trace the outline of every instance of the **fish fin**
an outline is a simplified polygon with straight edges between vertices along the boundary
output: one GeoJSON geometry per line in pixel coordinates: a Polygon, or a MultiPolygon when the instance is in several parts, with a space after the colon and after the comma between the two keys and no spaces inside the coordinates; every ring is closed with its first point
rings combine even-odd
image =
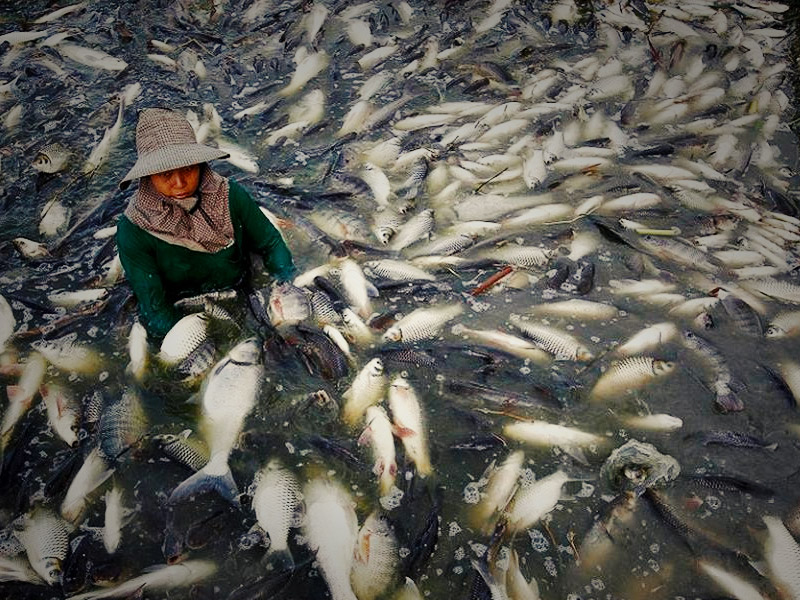
{"type": "Polygon", "coordinates": [[[366,282],[366,286],[368,297],[370,297],[375,298],[380,296],[380,292],[379,291],[375,285],[368,281],[366,282]]]}
{"type": "Polygon", "coordinates": [[[359,437],[357,443],[362,446],[368,444],[372,438],[372,430],[368,425],[363,431],[359,437]]]}
{"type": "Polygon", "coordinates": [[[403,426],[397,425],[393,425],[393,432],[398,438],[402,439],[416,435],[416,432],[412,429],[403,426]]]}
{"type": "Polygon", "coordinates": [[[21,387],[17,385],[10,385],[6,387],[6,391],[8,398],[10,402],[14,402],[18,397],[22,395],[23,391],[21,387]]]}
{"type": "Polygon", "coordinates": [[[56,399],[56,405],[57,409],[58,417],[61,418],[64,416],[65,410],[65,404],[62,397],[59,394],[56,399]]]}
{"type": "Polygon", "coordinates": [[[585,454],[581,448],[577,446],[561,445],[563,446],[559,446],[561,450],[571,458],[580,464],[587,466],[590,464],[585,454]]]}
{"type": "Polygon", "coordinates": [[[763,449],[773,451],[777,449],[778,445],[777,442],[775,443],[773,443],[763,447],[765,448],[763,449]]]}
{"type": "Polygon", "coordinates": [[[384,462],[381,458],[375,462],[375,463],[373,467],[373,473],[378,476],[382,475],[386,467],[384,462]]]}
{"type": "Polygon", "coordinates": [[[173,505],[187,498],[209,491],[215,491],[236,508],[240,507],[239,493],[237,485],[227,464],[224,471],[220,473],[210,473],[208,469],[211,461],[207,465],[177,486],[169,496],[168,504],[173,505]]]}

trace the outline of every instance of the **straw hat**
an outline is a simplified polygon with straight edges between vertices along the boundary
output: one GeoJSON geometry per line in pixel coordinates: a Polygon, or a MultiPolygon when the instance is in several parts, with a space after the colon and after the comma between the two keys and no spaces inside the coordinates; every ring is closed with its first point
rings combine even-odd
{"type": "Polygon", "coordinates": [[[139,117],[136,132],[137,160],[135,164],[119,184],[120,189],[126,189],[130,184],[131,180],[179,168],[202,163],[215,159],[226,158],[230,155],[219,149],[197,143],[195,134],[189,122],[179,113],[172,110],[156,108],[150,108],[142,111],[139,117]]]}

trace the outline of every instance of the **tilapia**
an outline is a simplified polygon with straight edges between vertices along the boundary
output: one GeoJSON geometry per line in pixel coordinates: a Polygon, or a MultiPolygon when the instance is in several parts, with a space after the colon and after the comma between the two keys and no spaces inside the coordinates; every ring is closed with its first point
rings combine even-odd
{"type": "Polygon", "coordinates": [[[408,382],[402,377],[396,377],[389,386],[388,401],[392,416],[394,433],[403,443],[407,457],[415,463],[417,473],[423,477],[432,474],[432,469],[427,440],[428,434],[421,404],[415,392],[408,382]]]}
{"type": "Polygon", "coordinates": [[[30,407],[46,372],[47,362],[39,352],[32,352],[28,357],[17,385],[11,386],[6,386],[6,393],[10,404],[4,410],[1,432],[2,440],[0,448],[7,447],[16,424],[30,407]]]}
{"type": "Polygon", "coordinates": [[[201,401],[202,412],[201,431],[209,449],[210,459],[203,468],[180,484],[172,493],[169,499],[171,505],[183,499],[212,488],[230,502],[238,505],[238,490],[228,465],[228,459],[241,431],[245,419],[254,407],[260,389],[263,373],[260,344],[251,337],[235,345],[224,358],[215,365],[206,382],[201,401]]]}
{"type": "Polygon", "coordinates": [[[304,320],[310,316],[311,309],[308,297],[305,291],[288,282],[273,285],[269,298],[267,312],[271,322],[275,326],[288,326],[304,320]]]}
{"type": "Polygon", "coordinates": [[[114,471],[103,456],[99,448],[93,448],[86,457],[80,469],[73,479],[67,491],[61,506],[61,515],[68,521],[75,523],[79,521],[86,507],[89,495],[112,475],[114,471]]]}
{"type": "Polygon", "coordinates": [[[48,420],[59,437],[72,447],[78,444],[78,431],[80,419],[80,408],[65,387],[52,383],[40,385],[40,391],[47,410],[48,420]]]}
{"type": "Polygon", "coordinates": [[[49,174],[56,173],[64,169],[67,165],[70,158],[70,152],[59,143],[50,143],[40,149],[31,166],[38,171],[49,174]]]}
{"type": "Polygon", "coordinates": [[[138,390],[134,387],[129,387],[120,395],[104,406],[98,426],[100,449],[104,457],[112,463],[122,456],[127,450],[138,443],[146,431],[147,419],[138,390]]]}
{"type": "Polygon", "coordinates": [[[103,532],[103,543],[106,550],[109,554],[114,554],[117,550],[121,542],[121,531],[125,512],[122,503],[122,491],[119,487],[114,487],[105,494],[106,505],[103,532]]]}
{"type": "Polygon", "coordinates": [[[481,496],[472,513],[472,520],[475,525],[488,533],[493,525],[493,518],[506,509],[517,484],[525,457],[523,452],[518,450],[508,455],[503,463],[497,466],[494,461],[490,464],[481,480],[486,482],[485,489],[481,492],[481,496]]]}
{"type": "Polygon", "coordinates": [[[54,340],[37,340],[30,345],[44,356],[49,362],[59,369],[66,371],[87,374],[91,374],[97,372],[101,366],[100,357],[90,346],[76,342],[75,334],[71,334],[54,340]]]}

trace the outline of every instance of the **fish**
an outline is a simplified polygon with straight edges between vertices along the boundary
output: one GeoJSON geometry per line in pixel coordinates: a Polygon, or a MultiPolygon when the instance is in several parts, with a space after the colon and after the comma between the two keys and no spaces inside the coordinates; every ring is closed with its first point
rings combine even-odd
{"type": "Polygon", "coordinates": [[[294,562],[288,547],[288,537],[290,528],[296,526],[298,512],[301,506],[300,485],[296,477],[276,459],[272,459],[255,476],[253,482],[252,504],[259,525],[269,536],[270,544],[269,551],[274,565],[280,570],[284,565],[293,566],[294,562]]]}
{"type": "Polygon", "coordinates": [[[105,499],[106,503],[104,524],[103,531],[103,544],[106,551],[110,554],[114,554],[117,550],[121,542],[121,531],[123,523],[124,511],[122,504],[122,490],[115,486],[105,494],[105,499]]]}
{"type": "Polygon", "coordinates": [[[7,349],[8,342],[12,339],[15,327],[16,327],[16,321],[13,310],[5,297],[0,294],[0,355],[7,349]]]}
{"type": "Polygon", "coordinates": [[[169,330],[162,341],[158,357],[165,365],[175,365],[186,359],[189,355],[207,339],[210,318],[204,311],[184,316],[169,330]]]}
{"type": "Polygon", "coordinates": [[[740,600],[765,600],[765,598],[755,585],[747,581],[739,575],[726,570],[719,566],[704,559],[698,560],[698,567],[709,577],[723,590],[728,594],[740,600]]]}
{"type": "Polygon", "coordinates": [[[340,264],[340,280],[344,289],[345,295],[351,307],[355,309],[359,316],[363,318],[368,318],[372,312],[372,307],[371,303],[368,283],[361,267],[357,262],[346,257],[340,264]]]}
{"type": "Polygon", "coordinates": [[[110,402],[105,404],[98,425],[99,447],[104,457],[111,462],[118,460],[127,450],[139,443],[146,431],[147,423],[147,417],[138,390],[134,387],[127,387],[123,393],[110,402]]]}
{"type": "Polygon", "coordinates": [[[426,428],[425,419],[420,402],[414,390],[404,378],[398,376],[391,383],[388,394],[388,401],[392,416],[394,433],[403,443],[407,457],[414,462],[418,474],[423,477],[430,475],[433,471],[431,465],[427,439],[428,433],[426,428]]]}
{"type": "Polygon", "coordinates": [[[92,374],[97,372],[102,364],[98,355],[90,346],[77,342],[75,334],[69,334],[60,338],[52,340],[38,340],[32,343],[31,346],[57,368],[65,371],[86,374],[92,374]]]}
{"type": "Polygon", "coordinates": [[[423,597],[413,580],[406,576],[405,581],[398,593],[394,596],[394,600],[422,600],[423,597]]]}
{"type": "Polygon", "coordinates": [[[91,493],[101,485],[114,473],[115,469],[111,468],[98,447],[94,447],[87,455],[81,467],[72,480],[60,507],[61,516],[66,520],[72,523],[77,523],[85,510],[91,493]]]}
{"type": "Polygon", "coordinates": [[[495,519],[499,515],[505,510],[516,488],[525,458],[524,451],[517,450],[508,455],[501,465],[497,465],[493,460],[478,483],[485,482],[485,489],[481,492],[477,502],[471,513],[471,520],[475,526],[486,532],[490,532],[495,519]]]}
{"type": "Polygon", "coordinates": [[[675,363],[646,356],[633,356],[612,363],[608,369],[596,382],[590,393],[590,399],[594,401],[608,400],[628,391],[642,388],[657,379],[673,372],[675,368],[675,363]]]}
{"type": "Polygon", "coordinates": [[[457,324],[451,329],[452,335],[460,335],[475,340],[488,347],[494,348],[540,365],[547,365],[551,360],[551,356],[534,343],[529,341],[498,330],[477,330],[468,328],[461,324],[457,324]]]}
{"type": "Polygon", "coordinates": [[[92,150],[83,167],[83,174],[92,174],[107,160],[112,148],[119,136],[123,118],[123,114],[125,106],[123,97],[120,96],[119,103],[119,107],[117,119],[111,127],[106,129],[103,136],[100,141],[92,150]]]}
{"type": "Polygon", "coordinates": [[[537,420],[535,421],[522,421],[506,424],[502,430],[507,437],[535,446],[557,446],[563,448],[579,448],[585,446],[595,446],[600,445],[605,441],[602,436],[586,432],[576,428],[553,424],[537,420]]]}
{"type": "Polygon", "coordinates": [[[432,274],[407,262],[387,259],[372,261],[368,261],[364,264],[368,269],[368,274],[371,273],[378,277],[390,279],[396,281],[435,281],[436,277],[432,274]]]}
{"type": "Polygon", "coordinates": [[[434,228],[434,211],[431,209],[425,209],[416,214],[400,227],[388,245],[390,249],[399,251],[422,239],[427,237],[434,228]]]}
{"type": "Polygon", "coordinates": [[[720,289],[716,295],[720,298],[722,306],[733,321],[737,328],[749,335],[760,337],[764,336],[764,328],[758,313],[748,304],[742,299],[724,290],[720,289]]]}
{"type": "Polygon", "coordinates": [[[633,336],[623,344],[616,348],[615,352],[622,356],[630,356],[652,351],[661,345],[677,337],[678,331],[677,327],[671,322],[662,322],[644,329],[633,336]]]}
{"type": "Polygon", "coordinates": [[[606,320],[616,318],[619,314],[619,309],[614,306],[608,304],[580,299],[572,299],[567,300],[534,305],[529,312],[532,316],[549,316],[564,317],[576,319],[606,320]]]}
{"type": "Polygon", "coordinates": [[[350,577],[353,591],[359,600],[374,600],[383,594],[391,585],[397,572],[399,557],[399,545],[396,537],[386,517],[381,516],[374,510],[366,519],[358,533],[350,577]]]}
{"type": "Polygon", "coordinates": [[[121,71],[127,68],[128,64],[123,60],[112,56],[98,49],[85,47],[74,44],[66,44],[62,43],[55,46],[58,53],[71,60],[78,63],[92,68],[113,71],[121,71]]]}
{"type": "Polygon", "coordinates": [[[397,472],[397,466],[395,458],[395,450],[392,432],[392,425],[383,407],[373,405],[366,408],[366,426],[358,440],[359,445],[371,444],[374,457],[373,473],[379,478],[379,489],[382,496],[387,496],[394,485],[397,472]]]}
{"type": "Polygon", "coordinates": [[[515,244],[511,244],[498,248],[479,253],[479,259],[493,262],[496,264],[508,264],[523,268],[540,267],[545,265],[552,255],[551,251],[537,247],[523,246],[519,246],[515,244]]]}
{"type": "Polygon", "coordinates": [[[149,356],[148,349],[147,333],[143,325],[138,321],[134,321],[131,327],[128,338],[128,348],[130,360],[126,368],[126,372],[130,374],[137,380],[141,381],[147,369],[149,356]]]}
{"type": "Polygon", "coordinates": [[[764,547],[764,555],[771,576],[770,578],[777,588],[790,597],[795,598],[800,597],[800,548],[779,517],[764,515],[762,519],[767,527],[767,537],[764,547]]]}
{"type": "Polygon", "coordinates": [[[52,143],[46,145],[39,150],[31,166],[36,170],[44,173],[51,174],[59,172],[65,169],[71,157],[71,153],[62,145],[58,143],[52,143]]]}
{"type": "Polygon", "coordinates": [[[271,323],[276,327],[292,325],[304,320],[311,315],[311,308],[306,291],[288,282],[274,284],[271,289],[267,311],[271,323]]]}
{"type": "Polygon", "coordinates": [[[383,342],[399,342],[407,344],[436,337],[446,323],[462,314],[464,310],[463,306],[458,304],[452,304],[427,308],[418,308],[405,316],[386,331],[382,337],[383,342]]]}
{"type": "Polygon", "coordinates": [[[254,407],[263,377],[260,344],[252,337],[238,343],[213,368],[206,382],[201,401],[202,414],[201,429],[205,441],[209,449],[209,461],[202,469],[182,482],[172,492],[168,500],[169,504],[173,505],[186,498],[207,490],[214,490],[232,504],[239,505],[238,490],[228,464],[229,456],[237,440],[245,419],[254,407]]]}
{"type": "Polygon", "coordinates": [[[80,408],[65,388],[53,383],[40,385],[40,393],[45,404],[49,423],[58,436],[72,448],[78,445],[78,433],[80,418],[80,408]]]}
{"type": "Polygon", "coordinates": [[[170,458],[194,472],[198,471],[208,463],[208,457],[207,448],[199,447],[196,438],[188,439],[192,432],[191,430],[185,430],[178,434],[162,434],[156,435],[152,438],[158,445],[162,452],[170,458]]]}
{"type": "Polygon", "coordinates": [[[704,446],[713,445],[721,445],[731,447],[747,448],[771,450],[775,450],[779,444],[769,442],[756,436],[736,431],[711,430],[709,431],[701,431],[687,437],[691,439],[698,439],[704,446]]]}
{"type": "Polygon", "coordinates": [[[710,342],[690,330],[684,330],[683,339],[685,345],[702,356],[712,368],[714,375],[712,385],[715,396],[715,407],[722,412],[736,412],[744,409],[744,404],[731,387],[735,383],[732,373],[722,353],[710,342]]]}
{"type": "Polygon", "coordinates": [[[100,288],[101,289],[93,289],[55,292],[48,294],[48,300],[55,306],[59,306],[67,308],[73,308],[83,303],[94,302],[104,299],[108,294],[108,290],[100,288]]]}
{"type": "Polygon", "coordinates": [[[6,386],[6,393],[10,404],[5,408],[0,433],[2,441],[0,448],[7,448],[16,425],[25,413],[31,407],[33,399],[37,393],[45,375],[47,362],[40,352],[32,352],[28,357],[16,386],[6,386]]]}
{"type": "Polygon", "coordinates": [[[551,354],[557,359],[585,362],[592,360],[594,355],[587,347],[574,337],[560,330],[523,319],[517,315],[511,315],[508,320],[525,335],[540,347],[551,354]]]}
{"type": "Polygon", "coordinates": [[[505,514],[509,532],[517,532],[526,530],[555,509],[556,505],[560,499],[563,485],[570,479],[564,471],[558,470],[536,481],[523,479],[515,493],[505,514]]]}
{"type": "Polygon", "coordinates": [[[40,215],[39,228],[39,233],[46,237],[54,237],[67,226],[72,213],[73,212],[56,198],[53,201],[49,202],[43,207],[40,215]]]}
{"type": "Polygon", "coordinates": [[[344,326],[344,331],[345,335],[358,345],[363,346],[369,345],[373,338],[373,335],[369,328],[359,316],[349,307],[345,307],[341,312],[342,321],[344,326]]]}
{"type": "Polygon", "coordinates": [[[358,536],[358,523],[352,500],[349,495],[339,484],[321,479],[311,479],[303,489],[306,507],[306,513],[303,529],[309,548],[315,553],[317,562],[328,587],[332,600],[355,600],[356,598],[350,582],[350,578],[358,536]]]}
{"type": "Polygon", "coordinates": [[[387,383],[384,371],[384,365],[380,358],[376,357],[370,360],[359,372],[348,389],[342,394],[345,404],[342,409],[342,417],[347,424],[353,426],[359,421],[369,407],[379,402],[383,397],[387,383]]]}
{"type": "Polygon", "coordinates": [[[19,237],[12,239],[12,242],[19,253],[24,257],[30,259],[41,259],[50,256],[50,252],[46,245],[23,237],[19,237]]]}
{"type": "Polygon", "coordinates": [[[744,288],[754,293],[783,302],[795,304],[800,304],[800,285],[785,281],[780,281],[772,278],[751,280],[741,282],[744,288]]]}
{"type": "Polygon", "coordinates": [[[31,566],[44,582],[51,586],[60,585],[63,573],[62,566],[68,552],[69,532],[68,524],[48,509],[37,509],[31,514],[24,517],[20,530],[15,534],[24,547],[31,566]]]}
{"type": "Polygon", "coordinates": [[[296,68],[288,85],[277,92],[280,97],[288,97],[293,95],[302,89],[308,82],[319,74],[328,66],[329,60],[329,56],[325,51],[313,52],[309,53],[305,48],[300,48],[295,56],[296,68]],[[302,54],[299,50],[303,50],[302,54]]]}
{"type": "Polygon", "coordinates": [[[160,590],[170,590],[183,587],[188,587],[212,576],[217,571],[218,567],[213,561],[196,559],[184,561],[178,564],[170,565],[154,565],[143,574],[132,578],[117,586],[109,588],[102,588],[75,595],[70,597],[79,600],[99,600],[107,598],[130,598],[144,591],[153,592],[160,590]]]}
{"type": "Polygon", "coordinates": [[[520,569],[519,562],[519,557],[516,551],[512,549],[510,554],[509,565],[506,571],[505,584],[509,598],[513,600],[540,600],[539,586],[535,579],[526,580],[520,569]]]}
{"type": "Polygon", "coordinates": [[[673,431],[681,428],[684,425],[682,419],[666,414],[660,413],[658,414],[649,414],[644,416],[628,417],[624,419],[625,424],[631,428],[656,431],[673,431]]]}

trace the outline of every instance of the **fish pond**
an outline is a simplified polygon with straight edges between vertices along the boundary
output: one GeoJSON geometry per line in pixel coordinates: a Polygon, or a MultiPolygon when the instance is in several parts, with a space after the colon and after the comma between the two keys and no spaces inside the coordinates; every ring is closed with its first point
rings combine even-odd
{"type": "MultiPolygon", "coordinates": [[[[800,283],[796,74],[798,8],[766,0],[700,1],[507,0],[454,2],[221,0],[117,2],[86,3],[4,2],[0,10],[0,272],[2,352],[3,461],[0,476],[0,598],[124,597],[207,599],[354,597],[347,582],[330,583],[335,568],[350,573],[357,598],[418,598],[403,583],[410,577],[423,598],[711,598],[737,594],[724,585],[734,573],[768,598],[796,597],[769,562],[766,517],[778,517],[797,536],[800,469],[800,283]],[[159,359],[159,342],[150,342],[142,376],[131,371],[136,303],[118,265],[113,227],[135,192],[117,186],[134,161],[137,112],[153,105],[186,112],[200,140],[232,154],[212,167],[242,184],[279,225],[315,309],[299,324],[263,322],[270,278],[256,257],[251,287],[232,296],[183,303],[186,311],[210,314],[192,379],[159,359]],[[241,497],[226,499],[214,489],[175,501],[172,492],[208,459],[203,397],[213,365],[249,336],[258,339],[264,367],[253,408],[247,412],[228,463],[241,497]],[[293,560],[280,562],[256,526],[254,475],[275,458],[295,477],[302,493],[314,481],[328,481],[346,493],[336,514],[380,515],[389,529],[347,533],[294,514],[287,542],[293,560]],[[393,420],[397,475],[381,494],[366,421],[341,415],[357,376],[379,357],[384,372],[378,402],[393,420]],[[392,399],[406,381],[418,401],[421,423],[404,422],[392,399]],[[121,491],[120,538],[112,552],[108,548],[112,488],[121,491]],[[99,452],[104,456],[97,482],[80,492],[82,470],[99,452]],[[352,305],[369,332],[365,335],[340,320],[343,304],[352,305]],[[350,358],[321,331],[336,326],[349,344],[350,358]],[[515,560],[534,592],[511,583],[515,560]],[[306,274],[317,268],[347,302],[306,274]],[[564,473],[564,485],[533,487],[555,473],[564,473]],[[428,311],[422,324],[402,320],[414,311],[428,311]],[[421,443],[431,457],[428,469],[415,452],[421,443]],[[309,540],[338,549],[313,552],[309,540]],[[46,558],[56,580],[44,582],[46,558]]],[[[231,405],[244,393],[243,381],[230,385],[231,405]]]]}

